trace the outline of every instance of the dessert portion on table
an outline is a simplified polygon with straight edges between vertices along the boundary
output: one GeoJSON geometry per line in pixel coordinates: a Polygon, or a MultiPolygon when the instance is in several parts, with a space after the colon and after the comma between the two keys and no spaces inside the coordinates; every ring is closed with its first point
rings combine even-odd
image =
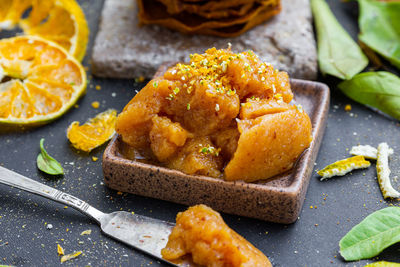
{"type": "Polygon", "coordinates": [[[235,54],[228,49],[218,50],[212,47],[203,54],[192,54],[190,64],[179,64],[167,70],[163,76],[151,80],[127,105],[117,119],[116,130],[122,137],[123,141],[130,150],[126,157],[136,160],[141,160],[181,171],[187,174],[194,174],[220,178],[230,181],[239,180],[250,182],[271,177],[291,169],[299,156],[310,144],[312,127],[309,117],[300,106],[290,104],[293,98],[288,75],[263,62],[251,51],[235,54]]]}
{"type": "Polygon", "coordinates": [[[223,220],[219,213],[204,205],[197,205],[188,208],[185,212],[178,213],[176,220],[176,225],[173,229],[169,237],[167,245],[161,252],[163,258],[174,262],[188,255],[192,258],[193,262],[202,266],[212,266],[217,267],[221,266],[244,267],[251,267],[255,266],[262,267],[272,266],[267,257],[245,239],[227,226],[223,220]]]}
{"type": "Polygon", "coordinates": [[[188,34],[204,34],[225,37],[229,37],[236,36],[267,20],[281,11],[281,7],[280,0],[241,0],[237,1],[223,0],[218,1],[214,0],[209,1],[197,0],[138,0],[139,12],[139,20],[141,24],[158,24],[188,34]]]}

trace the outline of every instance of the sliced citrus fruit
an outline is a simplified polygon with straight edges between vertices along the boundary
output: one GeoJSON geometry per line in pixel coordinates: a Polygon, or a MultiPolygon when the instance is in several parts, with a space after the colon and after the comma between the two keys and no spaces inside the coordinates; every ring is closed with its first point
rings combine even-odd
{"type": "Polygon", "coordinates": [[[399,192],[392,187],[390,180],[390,172],[391,172],[389,168],[389,147],[386,143],[382,143],[378,145],[377,154],[377,162],[376,164],[378,180],[381,191],[385,199],[388,198],[400,198],[400,192],[399,192]]]}
{"type": "Polygon", "coordinates": [[[72,122],[67,131],[67,136],[72,144],[76,149],[84,151],[89,152],[109,140],[114,135],[115,131],[115,126],[117,111],[113,109],[108,109],[107,111],[100,113],[95,117],[90,119],[83,125],[79,125],[79,122],[77,121],[72,122]]]}
{"type": "Polygon", "coordinates": [[[18,37],[10,38],[0,40],[0,126],[37,126],[51,121],[61,116],[72,106],[85,91],[86,87],[86,74],[81,64],[64,49],[57,44],[39,37],[29,36],[22,36],[18,37]]]}
{"type": "Polygon", "coordinates": [[[13,29],[19,25],[26,34],[39,36],[57,43],[81,61],[85,54],[88,40],[89,30],[85,17],[78,3],[74,0],[0,0],[0,29],[13,29]]]}
{"type": "Polygon", "coordinates": [[[338,161],[337,161],[327,166],[323,169],[317,172],[321,177],[322,175],[321,181],[328,178],[335,176],[342,176],[355,169],[367,168],[370,166],[370,162],[365,160],[364,156],[356,156],[338,161]]]}

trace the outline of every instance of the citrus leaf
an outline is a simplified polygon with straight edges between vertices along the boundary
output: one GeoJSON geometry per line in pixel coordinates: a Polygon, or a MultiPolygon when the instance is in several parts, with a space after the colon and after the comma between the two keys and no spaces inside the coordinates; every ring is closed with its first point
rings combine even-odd
{"type": "Polygon", "coordinates": [[[359,39],[365,44],[391,62],[395,66],[400,69],[400,2],[396,1],[390,1],[358,0],[360,7],[359,24],[360,30],[359,39]]]}
{"type": "Polygon", "coordinates": [[[318,61],[320,69],[323,74],[329,74],[345,80],[350,79],[355,75],[362,71],[368,64],[368,60],[360,48],[356,43],[338,22],[327,4],[324,0],[311,0],[311,6],[314,18],[317,33],[318,49],[318,61]]]}
{"type": "Polygon", "coordinates": [[[37,160],[37,167],[42,171],[48,174],[53,175],[60,175],[64,174],[62,165],[61,164],[48,154],[44,147],[43,142],[44,144],[44,140],[43,137],[40,141],[40,145],[41,153],[38,155],[37,160]]]}
{"type": "Polygon", "coordinates": [[[361,222],[350,230],[339,242],[340,253],[346,261],[351,261],[370,258],[376,256],[386,248],[400,241],[400,207],[388,207],[373,213],[368,216],[361,222]]]}
{"type": "Polygon", "coordinates": [[[355,76],[350,80],[341,82],[338,86],[342,91],[346,95],[352,99],[360,103],[374,107],[391,116],[396,119],[400,120],[400,78],[393,74],[388,72],[365,72],[355,76]]]}
{"type": "Polygon", "coordinates": [[[363,266],[366,267],[400,267],[400,263],[389,262],[385,261],[378,261],[380,262],[376,262],[363,266]]]}

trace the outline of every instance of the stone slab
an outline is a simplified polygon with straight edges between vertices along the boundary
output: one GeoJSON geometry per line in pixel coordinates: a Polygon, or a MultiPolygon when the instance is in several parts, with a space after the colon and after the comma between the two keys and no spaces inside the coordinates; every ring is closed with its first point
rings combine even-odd
{"type": "Polygon", "coordinates": [[[151,78],[162,63],[167,62],[188,62],[190,53],[201,53],[211,47],[226,48],[228,43],[232,43],[232,49],[236,52],[252,50],[264,61],[269,62],[279,69],[287,71],[291,77],[310,80],[317,79],[317,61],[316,48],[312,25],[312,17],[308,0],[282,0],[282,12],[268,21],[237,37],[227,38],[199,35],[185,35],[157,25],[139,26],[137,14],[136,0],[106,0],[103,7],[99,29],[96,37],[92,55],[92,72],[98,77],[123,78],[134,78],[142,76],[146,78],[151,78]]]}

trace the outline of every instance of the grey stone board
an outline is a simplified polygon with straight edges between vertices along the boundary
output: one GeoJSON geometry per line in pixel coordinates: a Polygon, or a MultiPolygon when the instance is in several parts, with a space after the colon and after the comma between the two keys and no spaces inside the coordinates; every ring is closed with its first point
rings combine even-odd
{"type": "Polygon", "coordinates": [[[94,74],[100,77],[125,78],[136,78],[142,76],[146,78],[152,77],[159,66],[165,62],[188,62],[190,53],[201,53],[211,47],[226,48],[228,43],[232,43],[232,49],[236,52],[252,50],[264,61],[269,62],[279,69],[287,71],[291,77],[312,80],[317,78],[317,63],[316,48],[312,26],[312,17],[308,0],[282,0],[282,12],[268,21],[237,37],[231,38],[224,38],[201,35],[187,35],[156,25],[139,26],[137,14],[136,0],[105,0],[102,12],[99,29],[94,45],[92,57],[92,69],[94,74]]]}

